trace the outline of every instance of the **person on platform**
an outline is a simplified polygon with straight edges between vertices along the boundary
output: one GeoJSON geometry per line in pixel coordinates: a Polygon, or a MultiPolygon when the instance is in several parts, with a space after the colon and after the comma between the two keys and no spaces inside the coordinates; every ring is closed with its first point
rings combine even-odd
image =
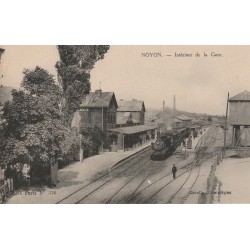
{"type": "Polygon", "coordinates": [[[176,168],[175,164],[173,164],[172,171],[173,175],[173,179],[177,178],[176,177],[177,167],[176,168]]]}

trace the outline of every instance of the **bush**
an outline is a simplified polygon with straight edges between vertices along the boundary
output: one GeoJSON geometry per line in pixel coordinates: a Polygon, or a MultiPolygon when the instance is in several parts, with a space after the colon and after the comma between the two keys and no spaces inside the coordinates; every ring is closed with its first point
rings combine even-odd
{"type": "Polygon", "coordinates": [[[95,155],[99,153],[99,149],[101,146],[104,138],[104,134],[102,130],[95,126],[90,126],[86,129],[82,129],[80,133],[82,134],[82,142],[83,154],[84,158],[86,158],[95,155]]]}

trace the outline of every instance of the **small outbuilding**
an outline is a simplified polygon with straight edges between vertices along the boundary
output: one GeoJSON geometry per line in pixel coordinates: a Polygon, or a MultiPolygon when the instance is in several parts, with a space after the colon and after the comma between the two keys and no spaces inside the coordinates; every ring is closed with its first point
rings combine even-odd
{"type": "Polygon", "coordinates": [[[249,140],[250,114],[250,92],[245,90],[237,95],[234,96],[229,99],[229,122],[231,127],[232,125],[232,145],[233,147],[242,145],[247,146],[249,145],[249,140]]]}

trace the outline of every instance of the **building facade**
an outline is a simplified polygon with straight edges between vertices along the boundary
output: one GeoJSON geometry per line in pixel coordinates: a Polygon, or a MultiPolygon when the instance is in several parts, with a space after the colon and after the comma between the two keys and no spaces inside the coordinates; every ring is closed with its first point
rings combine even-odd
{"type": "Polygon", "coordinates": [[[232,126],[232,145],[233,147],[244,146],[249,146],[250,144],[250,129],[249,131],[250,125],[250,92],[248,91],[244,91],[244,92],[237,94],[239,95],[234,96],[229,99],[229,118],[230,126],[232,126]]]}
{"type": "Polygon", "coordinates": [[[120,100],[118,105],[115,96],[114,92],[103,92],[99,89],[94,92],[90,92],[85,98],[78,111],[74,115],[72,123],[72,127],[75,127],[79,129],[85,129],[91,126],[95,126],[102,130],[105,136],[103,143],[103,149],[113,151],[122,151],[130,149],[148,142],[156,137],[157,127],[153,124],[144,125],[145,111],[146,111],[144,102],[133,99],[132,101],[126,101],[120,100]]]}
{"type": "Polygon", "coordinates": [[[122,99],[118,101],[117,118],[117,126],[119,127],[123,127],[137,125],[144,125],[145,115],[146,110],[145,107],[144,102],[139,100],[134,99],[132,100],[124,100],[122,99]]]}
{"type": "Polygon", "coordinates": [[[108,141],[108,134],[107,129],[114,128],[116,127],[116,112],[118,107],[115,95],[113,92],[102,92],[102,90],[97,90],[94,92],[90,92],[85,98],[80,106],[80,110],[75,113],[72,123],[72,127],[76,127],[80,129],[85,129],[91,126],[95,126],[102,130],[104,134],[104,139],[103,146],[104,150],[109,148],[108,141]]]}
{"type": "Polygon", "coordinates": [[[138,100],[134,99],[129,101],[121,99],[118,103],[117,116],[117,124],[116,128],[108,129],[109,133],[110,143],[110,147],[111,151],[120,151],[129,150],[135,147],[139,146],[156,138],[157,132],[157,126],[153,123],[145,125],[145,115],[146,109],[143,101],[138,100]]]}

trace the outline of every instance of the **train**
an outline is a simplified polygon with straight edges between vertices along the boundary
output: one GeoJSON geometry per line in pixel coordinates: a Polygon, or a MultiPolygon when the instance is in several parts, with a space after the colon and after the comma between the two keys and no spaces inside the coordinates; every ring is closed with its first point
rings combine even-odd
{"type": "Polygon", "coordinates": [[[151,155],[151,160],[162,160],[166,159],[169,156],[173,154],[173,153],[183,140],[189,137],[191,133],[191,128],[189,127],[188,127],[176,130],[170,130],[162,133],[158,136],[157,137],[156,142],[151,144],[151,149],[152,147],[153,152],[151,155]]]}

